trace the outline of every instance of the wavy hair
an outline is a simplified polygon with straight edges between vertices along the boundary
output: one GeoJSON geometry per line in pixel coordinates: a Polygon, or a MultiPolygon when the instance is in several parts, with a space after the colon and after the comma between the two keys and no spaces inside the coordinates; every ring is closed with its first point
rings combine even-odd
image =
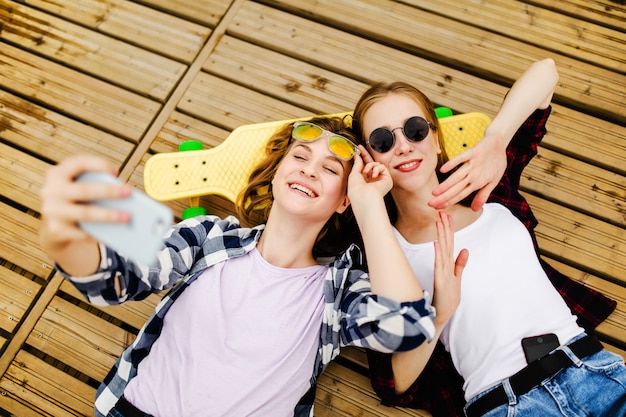
{"type": "MultiPolygon", "coordinates": [[[[250,175],[246,186],[239,195],[236,202],[236,208],[239,219],[244,226],[250,227],[267,222],[274,198],[271,183],[281,162],[288,152],[293,141],[291,137],[293,123],[288,123],[277,130],[269,139],[265,149],[265,158],[255,166],[250,175]]],[[[323,227],[318,236],[313,249],[313,255],[317,257],[335,256],[347,249],[352,242],[360,243],[360,234],[351,207],[348,207],[342,214],[334,213],[323,227]]],[[[344,125],[343,119],[336,117],[316,117],[308,120],[324,129],[346,137],[351,140],[356,142],[354,135],[350,129],[344,125]]]]}

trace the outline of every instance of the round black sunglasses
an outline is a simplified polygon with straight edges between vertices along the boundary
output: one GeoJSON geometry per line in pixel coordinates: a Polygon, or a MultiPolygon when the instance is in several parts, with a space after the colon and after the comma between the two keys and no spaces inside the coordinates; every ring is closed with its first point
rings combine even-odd
{"type": "Polygon", "coordinates": [[[379,153],[384,153],[392,149],[395,143],[395,139],[394,130],[401,129],[405,137],[412,142],[417,142],[421,141],[429,135],[429,129],[435,130],[435,126],[422,117],[414,116],[405,121],[404,126],[391,129],[380,127],[374,130],[370,135],[367,143],[370,147],[370,148],[379,153]]]}

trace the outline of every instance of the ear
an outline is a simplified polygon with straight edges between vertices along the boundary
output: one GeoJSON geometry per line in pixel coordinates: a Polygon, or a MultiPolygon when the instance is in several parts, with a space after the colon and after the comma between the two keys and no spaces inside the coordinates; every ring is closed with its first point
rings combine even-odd
{"type": "Polygon", "coordinates": [[[338,214],[342,214],[349,206],[350,204],[350,200],[346,193],[346,195],[345,194],[344,199],[341,203],[337,208],[336,211],[338,214]]]}
{"type": "Polygon", "coordinates": [[[437,154],[441,154],[442,152],[441,144],[440,143],[439,138],[438,131],[434,131],[433,134],[433,136],[435,143],[437,151],[437,154]]]}

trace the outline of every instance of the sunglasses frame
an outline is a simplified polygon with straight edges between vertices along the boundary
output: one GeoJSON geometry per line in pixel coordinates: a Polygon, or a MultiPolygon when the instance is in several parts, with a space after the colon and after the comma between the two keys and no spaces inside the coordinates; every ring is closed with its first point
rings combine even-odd
{"type": "Polygon", "coordinates": [[[388,152],[394,148],[396,140],[395,136],[394,131],[400,128],[405,138],[411,142],[416,143],[423,141],[427,136],[428,138],[428,133],[424,136],[420,138],[412,138],[407,135],[405,129],[410,120],[414,119],[423,120],[426,124],[429,130],[436,131],[436,126],[434,125],[423,117],[419,116],[412,116],[404,121],[403,126],[398,127],[391,129],[384,127],[379,127],[373,130],[370,134],[366,143],[373,150],[378,153],[384,153],[388,152]],[[391,135],[391,142],[388,149],[380,151],[373,147],[371,143],[371,138],[374,133],[379,130],[382,130],[391,135]]]}
{"type": "Polygon", "coordinates": [[[293,123],[293,127],[291,133],[291,139],[304,143],[311,143],[316,141],[324,137],[327,137],[327,146],[330,152],[336,157],[344,161],[349,161],[353,159],[356,155],[360,154],[357,144],[352,141],[344,136],[329,131],[314,123],[306,121],[298,121],[293,123]],[[353,149],[353,153],[350,157],[346,158],[341,156],[334,151],[331,147],[331,140],[333,137],[337,137],[343,140],[352,145],[353,149]],[[294,133],[297,127],[301,126],[303,125],[307,125],[315,127],[321,130],[322,134],[315,138],[309,140],[296,137],[294,133]]]}

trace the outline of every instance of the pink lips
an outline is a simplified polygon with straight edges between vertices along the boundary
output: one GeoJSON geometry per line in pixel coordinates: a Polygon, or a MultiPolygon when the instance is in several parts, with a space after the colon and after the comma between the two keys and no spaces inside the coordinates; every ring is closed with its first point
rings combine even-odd
{"type": "Polygon", "coordinates": [[[421,164],[421,160],[418,160],[414,159],[395,166],[394,169],[395,169],[402,172],[410,172],[415,170],[418,169],[421,164]]]}
{"type": "Polygon", "coordinates": [[[291,189],[295,190],[309,197],[313,198],[317,197],[317,193],[312,189],[305,185],[298,183],[290,183],[289,185],[291,189]]]}

